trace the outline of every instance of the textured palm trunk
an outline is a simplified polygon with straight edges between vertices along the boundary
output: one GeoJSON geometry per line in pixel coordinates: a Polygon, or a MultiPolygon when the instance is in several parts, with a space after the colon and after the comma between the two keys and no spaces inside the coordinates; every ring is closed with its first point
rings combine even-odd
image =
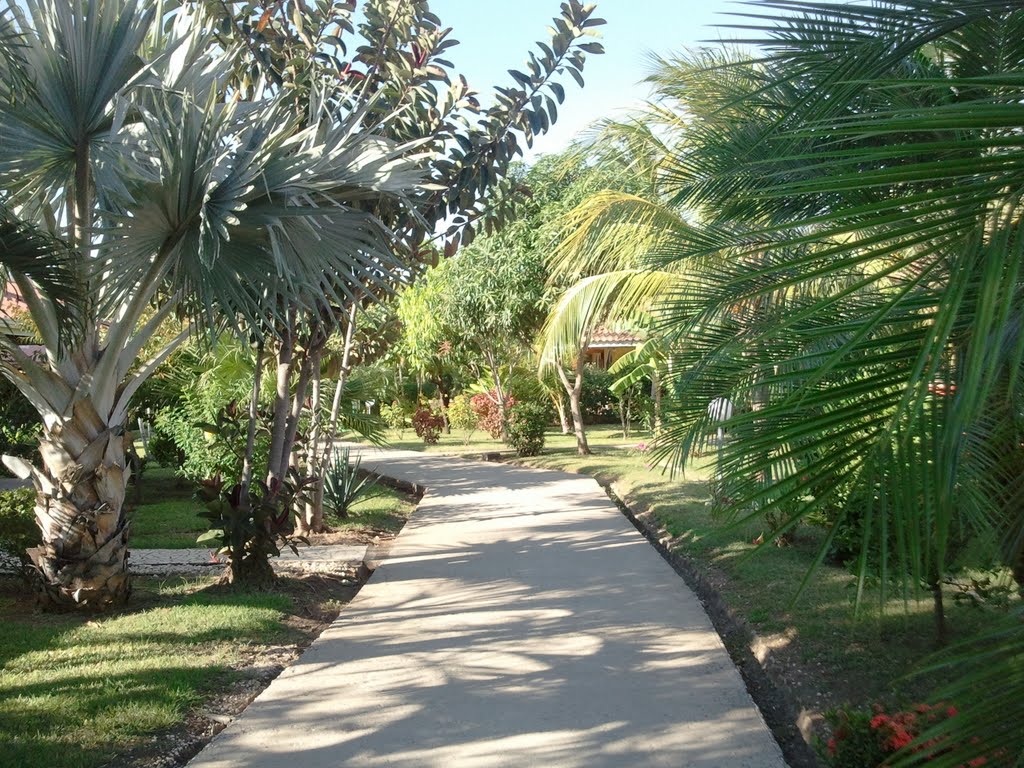
{"type": "Polygon", "coordinates": [[[6,457],[5,462],[22,477],[31,477],[37,493],[35,514],[43,543],[27,552],[34,569],[39,602],[43,606],[104,608],[124,601],[130,593],[130,581],[127,570],[129,525],[122,513],[130,471],[126,461],[126,449],[131,441],[122,424],[111,423],[97,412],[87,397],[69,406],[70,415],[45,429],[40,441],[41,469],[6,457]]]}

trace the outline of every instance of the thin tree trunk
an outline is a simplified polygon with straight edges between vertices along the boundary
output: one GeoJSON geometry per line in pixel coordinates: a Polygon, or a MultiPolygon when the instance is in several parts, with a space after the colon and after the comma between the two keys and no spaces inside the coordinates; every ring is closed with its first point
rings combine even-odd
{"type": "Polygon", "coordinates": [[[310,348],[303,357],[299,370],[299,375],[287,420],[287,425],[284,442],[282,449],[280,469],[281,477],[286,477],[289,466],[296,466],[293,455],[293,450],[296,439],[307,392],[312,376],[312,369],[313,359],[317,352],[316,349],[310,348]]]}
{"type": "MultiPolygon", "coordinates": [[[[310,436],[306,454],[306,477],[308,482],[306,493],[302,495],[301,509],[296,510],[296,531],[303,535],[313,532],[318,532],[314,526],[315,509],[322,508],[323,486],[324,479],[321,465],[319,461],[321,432],[320,425],[321,395],[321,368],[322,350],[317,350],[314,358],[310,408],[311,414],[310,436]]],[[[319,527],[323,527],[321,513],[319,527]]]]}
{"type": "MultiPolygon", "coordinates": [[[[264,345],[261,341],[256,350],[253,380],[248,413],[247,436],[239,487],[239,511],[247,514],[250,510],[250,491],[252,482],[255,441],[259,412],[259,401],[261,393],[263,369],[262,361],[264,345]]],[[[230,556],[230,580],[234,583],[242,581],[242,561],[244,553],[244,539],[240,525],[235,527],[232,533],[230,556]]]]}
{"type": "Polygon", "coordinates": [[[328,431],[322,463],[326,466],[326,460],[336,438],[343,392],[349,371],[357,313],[357,305],[353,304],[349,316],[349,321],[346,332],[341,365],[333,399],[328,431]]]}
{"type": "Polygon", "coordinates": [[[659,435],[662,427],[661,404],[662,396],[659,373],[656,367],[652,368],[651,385],[651,391],[654,411],[653,418],[653,431],[655,436],[659,435]]]}
{"type": "Polygon", "coordinates": [[[555,405],[559,420],[562,434],[565,435],[569,434],[571,430],[567,411],[564,400],[560,392],[552,397],[555,405]]]}
{"type": "Polygon", "coordinates": [[[330,417],[322,440],[324,448],[315,455],[316,469],[318,479],[314,488],[312,508],[306,507],[306,524],[311,532],[321,532],[325,530],[324,517],[324,475],[332,458],[332,452],[337,433],[342,397],[349,369],[355,331],[358,306],[354,302],[349,313],[339,374],[332,402],[330,417]]]}
{"type": "Polygon", "coordinates": [[[294,354],[294,337],[295,315],[293,310],[289,312],[288,326],[283,332],[277,356],[276,381],[276,389],[272,419],[271,436],[268,458],[267,484],[272,488],[284,478],[280,468],[287,465],[282,461],[287,427],[290,399],[290,384],[294,354]]]}
{"type": "Polygon", "coordinates": [[[591,453],[587,439],[581,409],[581,397],[583,378],[582,373],[583,369],[584,355],[582,350],[578,353],[575,365],[575,378],[571,383],[562,365],[556,365],[556,369],[569,397],[570,408],[577,444],[577,455],[590,455],[591,453]]]}
{"type": "Polygon", "coordinates": [[[249,492],[251,487],[255,446],[255,439],[258,422],[259,401],[261,393],[263,370],[262,360],[264,345],[261,341],[256,348],[254,373],[248,413],[247,434],[246,446],[244,454],[240,481],[241,497],[240,503],[247,509],[249,504],[249,492]]]}
{"type": "Polygon", "coordinates": [[[485,347],[485,355],[491,370],[493,382],[494,382],[500,421],[500,435],[503,441],[507,436],[507,431],[506,429],[508,417],[506,406],[504,391],[502,385],[499,370],[493,350],[489,347],[485,347]]]}

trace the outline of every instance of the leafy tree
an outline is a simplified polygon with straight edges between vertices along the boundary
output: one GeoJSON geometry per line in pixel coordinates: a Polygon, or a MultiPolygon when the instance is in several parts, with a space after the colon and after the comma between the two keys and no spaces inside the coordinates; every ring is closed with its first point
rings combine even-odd
{"type": "Polygon", "coordinates": [[[507,387],[501,374],[502,367],[511,363],[531,339],[543,314],[545,293],[543,263],[533,252],[503,249],[504,236],[479,238],[456,256],[429,271],[426,277],[403,296],[399,304],[399,312],[406,327],[406,346],[413,350],[433,347],[460,350],[468,348],[484,360],[492,378],[502,425],[507,419],[504,403],[507,387]]]}
{"type": "MultiPolygon", "coordinates": [[[[463,77],[451,77],[444,52],[456,43],[424,0],[370,0],[363,9],[363,21],[353,21],[354,3],[292,4],[287,14],[281,4],[254,2],[212,4],[220,16],[225,36],[243,52],[233,80],[242,92],[270,91],[290,95],[297,115],[305,115],[308,101],[323,102],[341,114],[357,116],[362,128],[401,144],[412,143],[428,162],[429,187],[411,207],[369,198],[363,207],[395,234],[390,247],[407,268],[398,272],[386,264],[383,270],[397,281],[426,261],[436,258],[431,242],[439,225],[446,224],[445,253],[472,242],[478,218],[489,229],[502,223],[502,210],[480,206],[485,192],[502,183],[512,158],[555,121],[565,90],[555,76],[565,72],[581,83],[585,55],[602,51],[600,43],[583,41],[604,21],[592,16],[594,7],[569,0],[553,21],[551,41],[529,55],[528,72],[510,71],[514,85],[496,89],[494,105],[484,110],[463,77]],[[348,36],[358,36],[359,46],[345,47],[348,36]]],[[[313,412],[319,412],[321,359],[332,332],[342,329],[351,337],[362,305],[380,299],[387,290],[368,290],[339,273],[321,287],[333,300],[327,309],[296,295],[282,298],[284,321],[273,324],[271,336],[278,360],[268,486],[281,481],[294,461],[293,448],[308,389],[312,388],[313,412]]],[[[306,452],[308,476],[317,486],[316,499],[322,498],[322,474],[337,423],[337,407],[326,424],[314,423],[312,449],[306,452]]],[[[318,501],[299,515],[300,526],[315,526],[322,516],[318,501]]],[[[337,404],[349,366],[343,364],[333,401],[337,404]]],[[[251,461],[247,461],[241,484],[246,488],[251,476],[251,461]]]]}

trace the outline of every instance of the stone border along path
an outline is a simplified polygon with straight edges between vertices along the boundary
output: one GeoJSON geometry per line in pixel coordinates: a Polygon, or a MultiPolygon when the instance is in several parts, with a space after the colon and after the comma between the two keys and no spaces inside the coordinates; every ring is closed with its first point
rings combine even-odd
{"type": "MultiPolygon", "coordinates": [[[[214,550],[194,548],[190,549],[134,549],[130,551],[129,568],[131,573],[143,575],[195,573],[212,574],[218,573],[226,567],[226,557],[217,558],[214,550]]],[[[318,545],[309,547],[300,546],[298,555],[288,549],[283,549],[280,557],[270,559],[276,570],[313,572],[332,571],[345,564],[362,564],[367,558],[368,545],[318,545]]]]}
{"type": "MultiPolygon", "coordinates": [[[[372,564],[379,557],[376,545],[318,545],[308,547],[300,546],[298,555],[287,549],[283,551],[281,556],[271,560],[276,571],[290,573],[331,573],[350,570],[366,563],[372,564]]],[[[225,557],[218,558],[211,549],[194,548],[190,549],[130,549],[129,570],[132,575],[217,575],[225,569],[227,562],[225,557]]],[[[17,558],[0,551],[0,571],[15,572],[21,567],[17,558]]]]}
{"type": "Polygon", "coordinates": [[[784,759],[696,596],[619,511],[594,480],[575,475],[406,452],[358,448],[366,467],[396,480],[426,485],[427,493],[384,562],[336,621],[189,765],[193,768],[333,768],[337,767],[486,768],[493,766],[783,768],[784,759]]]}

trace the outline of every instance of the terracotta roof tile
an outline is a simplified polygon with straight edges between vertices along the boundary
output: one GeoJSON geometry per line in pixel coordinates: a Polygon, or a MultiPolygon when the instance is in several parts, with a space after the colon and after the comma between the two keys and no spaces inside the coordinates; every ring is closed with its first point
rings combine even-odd
{"type": "Polygon", "coordinates": [[[643,339],[636,332],[628,331],[615,330],[599,327],[591,334],[590,345],[592,347],[606,345],[637,345],[641,343],[643,339]]]}

